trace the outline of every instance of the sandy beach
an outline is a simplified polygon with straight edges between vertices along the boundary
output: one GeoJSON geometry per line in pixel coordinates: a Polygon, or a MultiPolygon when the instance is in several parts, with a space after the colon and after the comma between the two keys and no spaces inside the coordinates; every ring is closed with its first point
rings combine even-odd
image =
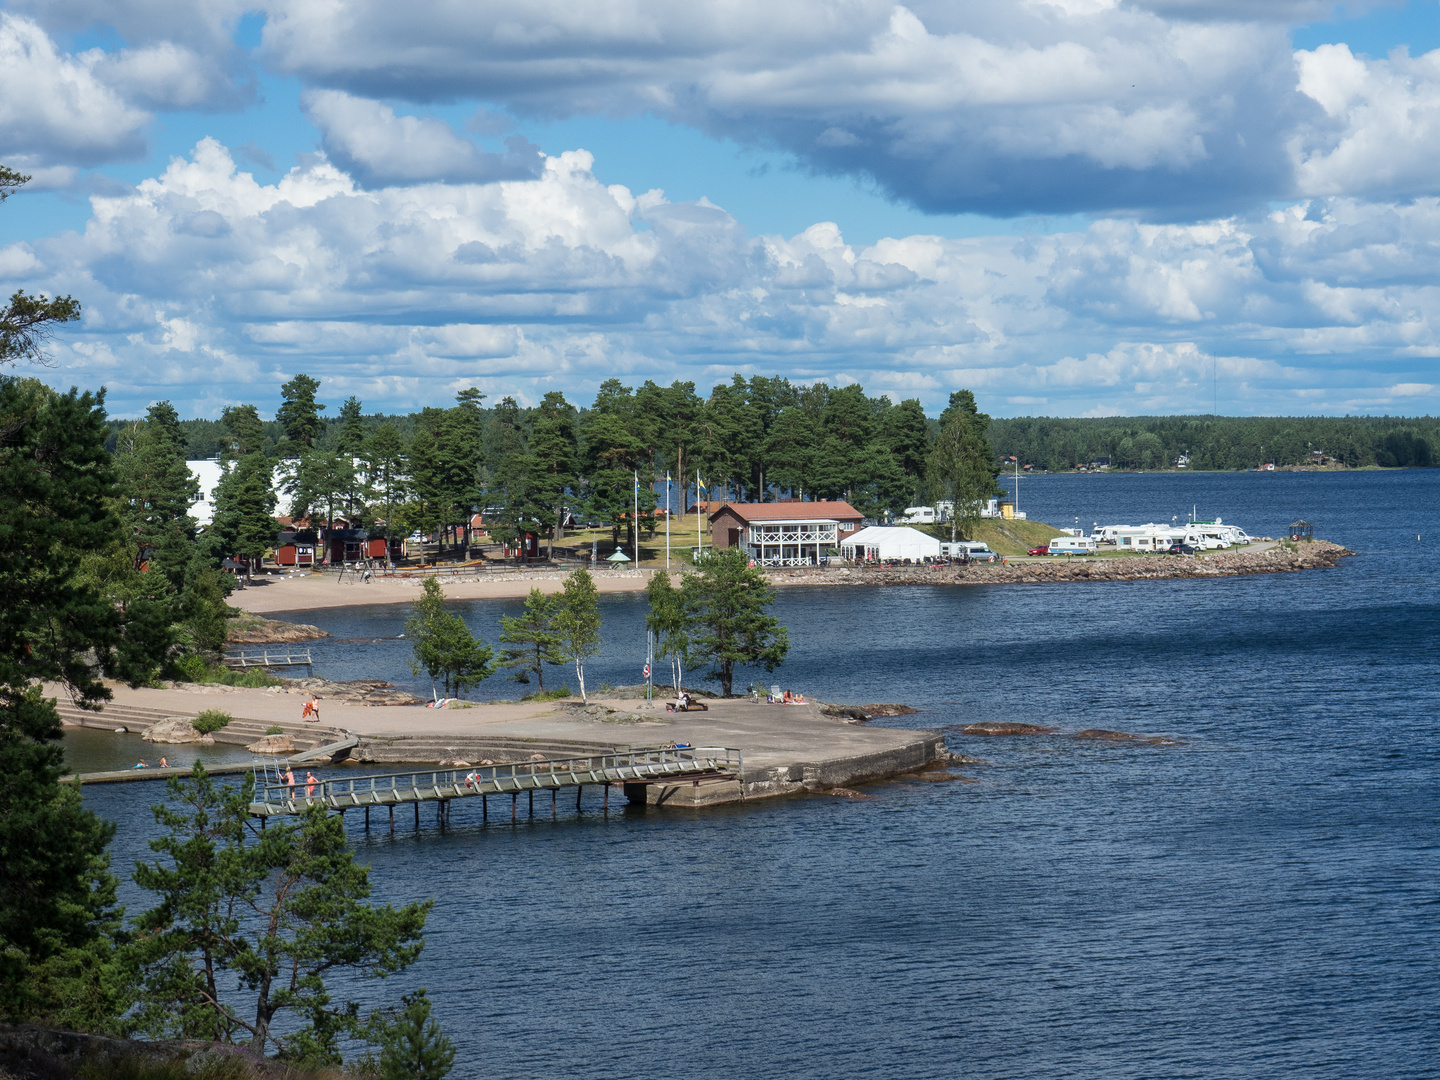
{"type": "MultiPolygon", "coordinates": [[[[238,589],[228,598],[231,605],[255,614],[364,605],[413,603],[421,591],[421,576],[374,578],[367,583],[348,575],[341,581],[332,573],[257,578],[249,587],[238,589]]],[[[552,594],[561,590],[566,573],[556,569],[513,572],[492,577],[440,577],[447,600],[524,598],[533,587],[552,594]]],[[[599,593],[643,591],[653,571],[597,571],[594,576],[599,593]]]]}

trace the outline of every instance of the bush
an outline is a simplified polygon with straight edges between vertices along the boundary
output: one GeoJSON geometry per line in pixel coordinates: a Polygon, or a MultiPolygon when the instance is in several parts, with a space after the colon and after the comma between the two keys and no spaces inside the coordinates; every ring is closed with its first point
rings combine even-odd
{"type": "Polygon", "coordinates": [[[268,736],[279,735],[284,733],[283,727],[276,725],[272,725],[266,728],[265,735],[268,736]]]}
{"type": "Polygon", "coordinates": [[[261,669],[253,668],[243,671],[238,671],[208,660],[197,653],[184,657],[175,662],[173,671],[177,680],[202,684],[214,684],[248,688],[262,688],[284,684],[284,680],[271,675],[261,669]]]}
{"type": "Polygon", "coordinates": [[[230,714],[216,709],[202,711],[193,722],[194,729],[203,734],[212,734],[228,725],[233,719],[230,714]]]}
{"type": "Polygon", "coordinates": [[[540,691],[523,697],[521,701],[547,701],[563,699],[572,696],[568,686],[562,686],[555,689],[540,691]]]}

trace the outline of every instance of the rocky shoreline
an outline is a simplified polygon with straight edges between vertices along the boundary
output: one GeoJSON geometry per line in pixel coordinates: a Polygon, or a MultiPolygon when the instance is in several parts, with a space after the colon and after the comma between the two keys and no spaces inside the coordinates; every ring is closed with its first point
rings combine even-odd
{"type": "Polygon", "coordinates": [[[309,641],[332,636],[327,632],[310,624],[301,624],[244,614],[230,619],[227,625],[226,643],[231,644],[276,644],[309,641]]]}
{"type": "Polygon", "coordinates": [[[1073,581],[1125,581],[1184,578],[1210,578],[1331,568],[1356,553],[1326,540],[1300,544],[1297,551],[1281,546],[1257,552],[1243,549],[1196,556],[1140,555],[1111,558],[1073,558],[1001,563],[972,563],[967,565],[870,568],[830,567],[775,569],[766,574],[771,585],[951,585],[1034,584],[1073,581]]]}

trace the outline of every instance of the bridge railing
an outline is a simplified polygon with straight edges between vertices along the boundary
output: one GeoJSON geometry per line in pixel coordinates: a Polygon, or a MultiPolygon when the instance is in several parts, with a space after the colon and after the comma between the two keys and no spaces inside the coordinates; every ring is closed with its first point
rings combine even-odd
{"type": "Polygon", "coordinates": [[[668,747],[571,758],[316,780],[310,784],[297,776],[295,784],[266,782],[256,787],[256,803],[290,812],[308,804],[340,808],[547,789],[595,783],[654,780],[673,775],[678,777],[702,774],[744,774],[741,751],[722,747],[668,747]]]}

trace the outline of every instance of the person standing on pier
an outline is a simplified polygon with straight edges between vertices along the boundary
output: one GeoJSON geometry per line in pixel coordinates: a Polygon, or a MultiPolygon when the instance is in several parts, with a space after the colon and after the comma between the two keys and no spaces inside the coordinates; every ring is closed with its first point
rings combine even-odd
{"type": "Polygon", "coordinates": [[[306,783],[306,796],[307,800],[313,797],[315,787],[318,782],[312,771],[307,770],[306,783]]]}

